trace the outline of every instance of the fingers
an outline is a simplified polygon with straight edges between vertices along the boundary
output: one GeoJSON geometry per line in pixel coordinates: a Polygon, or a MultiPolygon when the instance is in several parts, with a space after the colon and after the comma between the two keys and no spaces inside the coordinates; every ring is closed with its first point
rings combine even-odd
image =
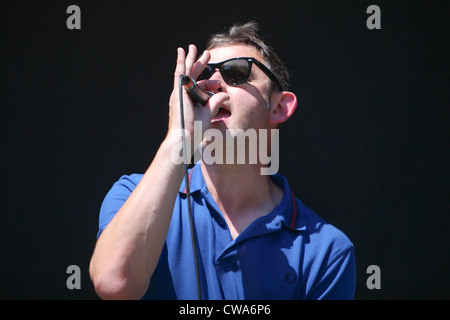
{"type": "Polygon", "coordinates": [[[211,92],[214,92],[218,91],[219,88],[221,88],[222,84],[220,80],[203,80],[196,83],[203,89],[203,90],[211,92]]]}
{"type": "Polygon", "coordinates": [[[211,57],[210,52],[206,50],[205,50],[200,58],[194,64],[190,74],[193,79],[197,79],[200,74],[209,61],[211,57]]]}
{"type": "Polygon", "coordinates": [[[179,79],[180,75],[185,74],[186,70],[185,59],[186,61],[185,52],[183,48],[178,48],[177,51],[177,57],[176,68],[174,74],[174,88],[176,88],[178,87],[179,79]]]}
{"type": "Polygon", "coordinates": [[[191,75],[191,71],[195,62],[197,55],[197,50],[196,46],[191,44],[190,46],[189,44],[189,49],[188,54],[185,61],[186,71],[185,69],[185,74],[189,76],[191,75]]]}
{"type": "Polygon", "coordinates": [[[177,48],[177,63],[175,73],[176,82],[180,75],[185,74],[192,77],[195,80],[199,75],[203,69],[205,65],[209,62],[210,58],[210,52],[205,50],[199,59],[197,61],[197,48],[194,44],[189,45],[189,50],[187,56],[183,48],[177,48]]]}

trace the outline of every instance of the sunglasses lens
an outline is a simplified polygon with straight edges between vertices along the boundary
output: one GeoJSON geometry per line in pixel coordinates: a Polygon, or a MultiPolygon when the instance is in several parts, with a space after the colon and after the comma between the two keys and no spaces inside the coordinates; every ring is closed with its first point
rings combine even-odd
{"type": "Polygon", "coordinates": [[[241,84],[247,81],[249,74],[249,62],[246,60],[242,60],[238,59],[236,60],[232,60],[227,62],[223,64],[221,69],[221,73],[225,81],[230,84],[236,85],[241,84]]]}
{"type": "MultiPolygon", "coordinates": [[[[243,59],[237,59],[228,61],[219,66],[220,70],[223,79],[229,84],[233,85],[237,85],[247,82],[250,72],[250,64],[247,60],[243,59]]],[[[202,73],[198,76],[197,81],[208,79],[212,77],[215,72],[215,68],[214,64],[212,65],[208,65],[203,69],[202,73]]]]}
{"type": "Polygon", "coordinates": [[[198,75],[197,81],[209,79],[214,74],[214,70],[210,65],[206,65],[205,67],[199,76],[198,75]]]}

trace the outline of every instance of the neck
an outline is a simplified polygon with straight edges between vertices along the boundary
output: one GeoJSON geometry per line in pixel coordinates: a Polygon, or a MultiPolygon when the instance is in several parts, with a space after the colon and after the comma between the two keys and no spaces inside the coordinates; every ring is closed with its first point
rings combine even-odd
{"type": "Polygon", "coordinates": [[[281,202],[283,191],[274,184],[269,176],[260,174],[260,166],[256,165],[232,165],[218,164],[208,165],[202,163],[202,172],[209,191],[218,205],[230,228],[233,238],[243,231],[248,225],[256,219],[272,211],[281,202]]]}

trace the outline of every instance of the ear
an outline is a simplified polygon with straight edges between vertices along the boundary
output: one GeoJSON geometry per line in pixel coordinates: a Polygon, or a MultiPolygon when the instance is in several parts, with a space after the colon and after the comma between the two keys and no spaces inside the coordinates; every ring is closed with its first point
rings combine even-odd
{"type": "Polygon", "coordinates": [[[287,91],[283,91],[280,96],[277,96],[274,100],[278,102],[273,108],[270,113],[269,118],[269,123],[276,124],[284,122],[290,118],[294,112],[297,106],[297,98],[295,94],[291,92],[287,91]]]}

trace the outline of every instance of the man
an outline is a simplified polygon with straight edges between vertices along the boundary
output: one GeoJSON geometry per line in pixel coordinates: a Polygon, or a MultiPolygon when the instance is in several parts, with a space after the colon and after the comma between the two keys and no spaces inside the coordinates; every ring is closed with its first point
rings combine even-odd
{"type": "Polygon", "coordinates": [[[200,80],[198,84],[214,94],[205,106],[195,106],[183,91],[185,131],[188,137],[194,137],[194,121],[200,121],[203,132],[214,128],[224,135],[235,130],[275,130],[292,115],[297,105],[296,95],[286,90],[288,73],[273,51],[263,43],[257,34],[257,24],[252,22],[231,27],[228,32],[211,37],[206,50],[197,61],[197,48],[191,44],[188,55],[179,47],[174,80],[174,87],[169,103],[169,131],[145,174],[124,176],[114,185],[105,198],[101,210],[98,240],[90,265],[90,274],[99,297],[107,299],[197,299],[199,293],[202,299],[353,299],[355,287],[355,265],[353,245],[343,233],[319,217],[294,196],[285,178],[279,175],[261,175],[262,163],[197,163],[189,172],[190,195],[186,194],[183,165],[170,160],[174,149],[179,147],[181,139],[179,83],[180,75],[185,74],[200,80]],[[194,232],[194,245],[192,241],[187,201],[188,195],[192,204],[194,232]],[[198,279],[195,265],[195,258],[198,266],[198,279]]]}

